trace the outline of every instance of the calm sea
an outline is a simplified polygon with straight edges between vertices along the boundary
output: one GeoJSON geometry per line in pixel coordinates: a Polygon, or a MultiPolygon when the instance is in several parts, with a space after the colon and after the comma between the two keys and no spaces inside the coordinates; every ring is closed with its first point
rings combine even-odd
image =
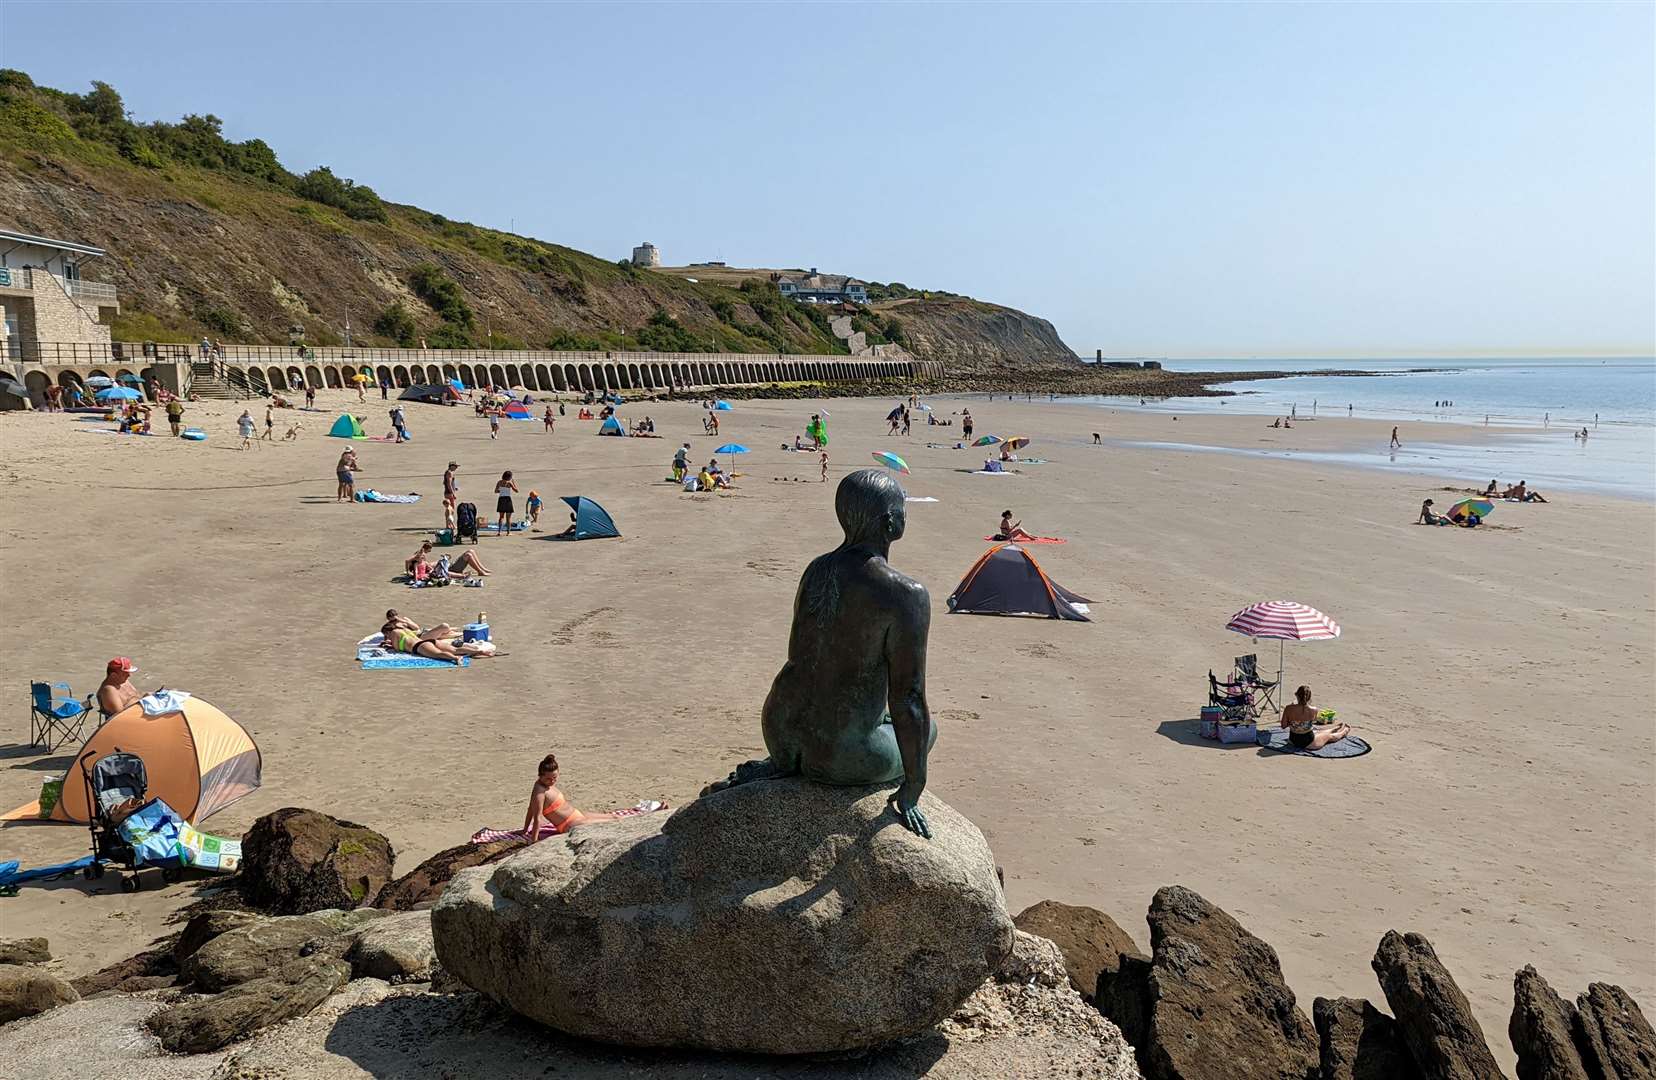
{"type": "Polygon", "coordinates": [[[1596,491],[1656,500],[1656,358],[1609,359],[1567,358],[1455,361],[1389,360],[1329,361],[1247,359],[1166,361],[1168,370],[1223,372],[1227,370],[1346,371],[1369,374],[1304,375],[1266,381],[1214,382],[1213,387],[1235,391],[1229,398],[1180,398],[1140,403],[1138,398],[1091,398],[1104,406],[1176,413],[1231,412],[1316,419],[1348,416],[1395,421],[1404,426],[1401,452],[1383,446],[1336,453],[1239,451],[1437,475],[1472,482],[1529,480],[1533,485],[1596,491]],[[1517,429],[1473,445],[1456,441],[1450,423],[1517,429]],[[1571,436],[1585,426],[1589,434],[1584,441],[1571,436]],[[1440,436],[1432,432],[1434,424],[1445,425],[1440,436]]]}

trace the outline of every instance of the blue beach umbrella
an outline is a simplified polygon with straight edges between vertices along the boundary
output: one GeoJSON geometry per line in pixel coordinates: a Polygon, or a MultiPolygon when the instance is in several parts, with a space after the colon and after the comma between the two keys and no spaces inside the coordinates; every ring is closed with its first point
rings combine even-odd
{"type": "Polygon", "coordinates": [[[119,382],[131,385],[138,386],[142,386],[142,381],[138,376],[131,373],[124,373],[117,377],[119,382]]]}
{"type": "MultiPolygon", "coordinates": [[[[737,454],[745,454],[749,452],[749,448],[741,444],[729,443],[719,447],[715,450],[715,454],[728,454],[733,456],[737,454]]],[[[733,473],[734,471],[734,461],[732,460],[731,467],[733,473]]]]}
{"type": "Polygon", "coordinates": [[[103,402],[122,400],[136,400],[142,397],[141,392],[125,387],[108,387],[97,392],[95,396],[98,401],[103,402]]]}
{"type": "Polygon", "coordinates": [[[114,385],[114,380],[107,376],[97,375],[93,375],[87,377],[84,381],[84,385],[95,388],[109,387],[114,385]]]}

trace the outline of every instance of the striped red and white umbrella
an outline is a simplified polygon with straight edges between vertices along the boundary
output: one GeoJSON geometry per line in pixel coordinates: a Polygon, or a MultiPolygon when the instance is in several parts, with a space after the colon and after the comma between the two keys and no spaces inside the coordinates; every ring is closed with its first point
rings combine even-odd
{"type": "Polygon", "coordinates": [[[1227,624],[1226,629],[1257,638],[1292,640],[1322,640],[1340,637],[1341,627],[1328,616],[1314,608],[1292,601],[1274,600],[1254,604],[1236,613],[1227,624]]]}

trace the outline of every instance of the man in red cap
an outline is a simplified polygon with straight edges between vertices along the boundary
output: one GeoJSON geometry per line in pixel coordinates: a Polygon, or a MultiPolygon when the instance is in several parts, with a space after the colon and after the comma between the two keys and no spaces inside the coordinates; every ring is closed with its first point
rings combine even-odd
{"type": "Polygon", "coordinates": [[[137,671],[131,659],[126,657],[118,657],[108,661],[106,678],[100,686],[96,696],[103,719],[107,719],[138,702],[141,695],[131,683],[130,676],[137,671]]]}

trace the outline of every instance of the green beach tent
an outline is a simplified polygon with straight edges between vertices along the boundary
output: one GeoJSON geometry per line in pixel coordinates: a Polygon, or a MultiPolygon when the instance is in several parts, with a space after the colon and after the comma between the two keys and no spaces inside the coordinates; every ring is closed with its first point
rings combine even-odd
{"type": "Polygon", "coordinates": [[[366,435],[357,419],[352,414],[340,414],[328,434],[333,437],[356,439],[366,439],[366,435]]]}

